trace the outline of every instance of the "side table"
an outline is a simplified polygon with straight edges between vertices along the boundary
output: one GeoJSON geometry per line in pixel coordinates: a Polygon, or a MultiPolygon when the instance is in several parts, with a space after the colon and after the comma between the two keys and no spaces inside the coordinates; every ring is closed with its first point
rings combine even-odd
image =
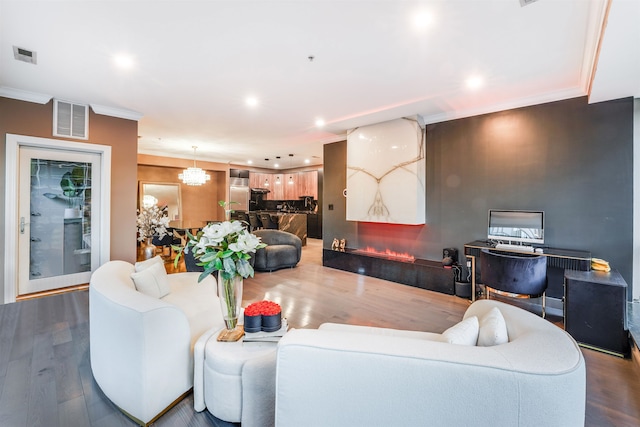
{"type": "Polygon", "coordinates": [[[565,329],[581,346],[619,356],[626,356],[629,352],[629,341],[626,315],[627,299],[627,283],[615,269],[610,272],[565,270],[565,329]]]}
{"type": "Polygon", "coordinates": [[[275,377],[277,342],[257,342],[245,343],[241,340],[236,342],[218,342],[217,337],[221,329],[217,328],[208,331],[199,338],[194,347],[194,409],[199,412],[206,408],[215,417],[228,422],[240,422],[243,427],[262,426],[273,426],[275,421],[275,377]]]}

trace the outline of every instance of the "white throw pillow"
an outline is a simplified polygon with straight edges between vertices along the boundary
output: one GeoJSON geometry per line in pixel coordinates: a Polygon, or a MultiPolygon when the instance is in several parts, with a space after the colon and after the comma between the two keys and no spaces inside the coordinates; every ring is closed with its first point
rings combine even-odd
{"type": "Polygon", "coordinates": [[[478,339],[479,326],[479,322],[476,316],[467,318],[443,332],[442,334],[446,341],[452,344],[475,346],[478,339]]]}
{"type": "Polygon", "coordinates": [[[163,264],[155,263],[139,272],[131,273],[131,277],[137,290],[142,293],[157,298],[161,298],[169,294],[170,288],[166,271],[163,264]]]}
{"type": "Polygon", "coordinates": [[[158,255],[154,257],[144,261],[138,262],[136,262],[134,267],[135,271],[136,272],[140,272],[146,269],[155,264],[160,264],[164,266],[164,262],[161,257],[158,255]]]}
{"type": "Polygon", "coordinates": [[[508,336],[506,324],[503,316],[498,308],[496,306],[480,319],[479,325],[479,332],[477,346],[492,346],[507,343],[508,341],[508,336]]]}

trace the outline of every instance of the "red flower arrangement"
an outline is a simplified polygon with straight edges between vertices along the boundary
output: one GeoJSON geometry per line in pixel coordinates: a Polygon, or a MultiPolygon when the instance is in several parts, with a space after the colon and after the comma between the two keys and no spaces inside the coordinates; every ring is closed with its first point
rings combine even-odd
{"type": "Polygon", "coordinates": [[[281,312],[281,306],[274,302],[265,300],[257,302],[251,304],[245,308],[245,315],[250,316],[265,315],[263,316],[276,315],[281,312]]]}
{"type": "Polygon", "coordinates": [[[253,303],[246,307],[244,312],[245,320],[245,324],[244,326],[245,332],[257,332],[261,330],[267,332],[274,332],[281,328],[281,309],[280,305],[274,302],[265,300],[253,303]]]}

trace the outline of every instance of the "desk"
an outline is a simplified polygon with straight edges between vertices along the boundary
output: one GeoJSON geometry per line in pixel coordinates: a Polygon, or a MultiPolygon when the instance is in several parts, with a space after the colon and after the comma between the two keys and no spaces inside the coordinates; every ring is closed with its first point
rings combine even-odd
{"type": "MultiPolygon", "coordinates": [[[[564,297],[564,270],[591,271],[591,253],[586,251],[580,251],[543,247],[543,253],[539,254],[547,256],[547,274],[548,286],[546,294],[548,298],[552,298],[560,300],[564,297]]],[[[482,249],[491,248],[495,248],[492,243],[485,241],[477,240],[464,245],[465,256],[471,261],[472,301],[475,301],[476,291],[476,258],[479,257],[482,249]]],[[[521,251],[500,249],[503,252],[512,252],[517,253],[521,251]]]]}

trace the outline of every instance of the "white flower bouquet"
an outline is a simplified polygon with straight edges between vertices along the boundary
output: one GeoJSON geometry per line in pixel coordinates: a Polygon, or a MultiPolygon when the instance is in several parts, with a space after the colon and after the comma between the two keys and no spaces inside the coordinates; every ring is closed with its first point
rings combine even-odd
{"type": "Polygon", "coordinates": [[[139,234],[138,239],[139,241],[143,241],[154,236],[158,236],[160,238],[164,237],[167,233],[167,228],[169,224],[169,217],[167,216],[168,210],[167,206],[161,208],[156,205],[151,206],[138,211],[137,224],[139,234]]]}
{"type": "Polygon", "coordinates": [[[187,253],[191,250],[195,258],[199,261],[198,265],[203,266],[204,270],[198,281],[218,270],[225,279],[231,279],[235,276],[253,277],[254,271],[249,262],[252,253],[266,246],[258,237],[246,230],[242,223],[236,220],[209,224],[195,235],[187,232],[187,240],[184,248],[175,248],[178,253],[175,260],[176,267],[181,253],[187,253]]]}

